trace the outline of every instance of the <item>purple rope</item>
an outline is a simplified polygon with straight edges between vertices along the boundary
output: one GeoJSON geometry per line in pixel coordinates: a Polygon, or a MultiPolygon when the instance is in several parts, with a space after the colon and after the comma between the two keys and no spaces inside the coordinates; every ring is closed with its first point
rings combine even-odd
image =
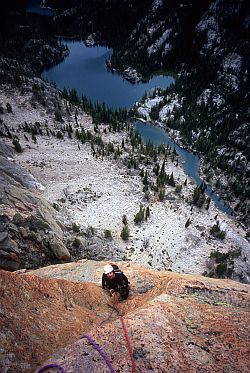
{"type": "Polygon", "coordinates": [[[94,347],[100,354],[103,358],[108,366],[109,366],[111,373],[115,373],[115,371],[106,355],[99,346],[92,338],[87,335],[83,335],[80,339],[86,338],[94,347]]]}
{"type": "Polygon", "coordinates": [[[42,367],[38,370],[38,373],[41,373],[45,371],[46,370],[51,369],[55,368],[53,369],[57,369],[61,372],[59,373],[65,373],[64,369],[59,365],[57,364],[50,364],[46,365],[42,367]]]}

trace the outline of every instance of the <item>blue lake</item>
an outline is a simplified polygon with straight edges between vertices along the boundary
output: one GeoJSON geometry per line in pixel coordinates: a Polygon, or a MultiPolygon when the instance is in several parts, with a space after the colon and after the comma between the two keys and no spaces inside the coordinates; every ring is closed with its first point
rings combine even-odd
{"type": "Polygon", "coordinates": [[[174,82],[174,78],[160,75],[154,77],[147,83],[140,83],[132,84],[126,80],[122,79],[121,75],[107,71],[105,61],[110,58],[112,52],[109,48],[103,47],[87,47],[83,42],[77,41],[66,41],[61,41],[68,46],[70,53],[68,57],[61,63],[42,73],[42,78],[55,82],[57,86],[61,89],[65,88],[70,89],[75,88],[80,96],[85,96],[93,102],[103,102],[110,107],[115,108],[124,107],[129,108],[144,95],[145,91],[149,92],[158,87],[165,88],[174,82]]]}
{"type": "Polygon", "coordinates": [[[30,0],[27,2],[26,9],[27,13],[35,14],[38,15],[45,16],[49,17],[54,15],[55,13],[55,11],[49,8],[45,8],[41,7],[40,8],[41,0],[30,0]]]}
{"type": "MultiPolygon", "coordinates": [[[[173,77],[161,76],[155,76],[147,83],[132,84],[125,80],[118,74],[107,71],[105,62],[110,56],[112,51],[105,47],[87,47],[83,42],[77,41],[69,41],[61,40],[68,46],[70,53],[63,62],[50,68],[42,73],[43,78],[55,82],[58,88],[76,89],[79,95],[85,96],[93,102],[103,102],[110,107],[115,108],[124,107],[129,108],[144,95],[145,91],[149,92],[158,87],[165,88],[174,82],[173,77]]],[[[181,159],[185,172],[198,186],[203,182],[199,175],[200,165],[200,161],[198,156],[180,147],[171,140],[166,131],[158,127],[138,121],[134,124],[137,130],[146,143],[149,139],[156,145],[164,144],[175,148],[181,159]]],[[[219,209],[224,212],[230,215],[232,211],[230,207],[214,193],[208,184],[206,191],[219,209]]]]}

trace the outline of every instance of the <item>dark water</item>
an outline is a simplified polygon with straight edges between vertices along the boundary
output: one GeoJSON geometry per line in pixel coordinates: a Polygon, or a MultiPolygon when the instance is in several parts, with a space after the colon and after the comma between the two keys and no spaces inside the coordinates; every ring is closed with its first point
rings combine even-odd
{"type": "Polygon", "coordinates": [[[41,0],[31,0],[27,2],[26,10],[29,14],[30,13],[49,17],[54,15],[55,13],[55,11],[49,8],[40,8],[41,0]]]}
{"type": "MultiPolygon", "coordinates": [[[[175,148],[180,158],[179,160],[181,161],[185,172],[198,186],[204,181],[199,177],[200,164],[200,160],[197,155],[182,148],[172,141],[167,132],[161,128],[151,125],[147,123],[143,123],[140,121],[135,122],[135,127],[145,142],[151,141],[154,145],[158,145],[162,144],[171,146],[171,148],[175,148]]],[[[211,197],[215,204],[221,211],[225,212],[231,216],[232,209],[217,195],[213,192],[211,186],[207,185],[206,194],[211,197]]]]}
{"type": "Polygon", "coordinates": [[[70,89],[75,88],[80,96],[82,95],[88,97],[93,102],[103,102],[110,107],[115,108],[124,107],[129,108],[144,95],[145,91],[150,92],[156,87],[160,87],[165,88],[175,81],[172,77],[159,75],[154,77],[147,83],[140,83],[132,84],[124,79],[118,74],[107,71],[105,62],[111,55],[112,51],[106,47],[87,47],[83,42],[77,41],[64,41],[67,45],[70,51],[70,55],[61,63],[42,73],[42,77],[56,83],[57,87],[61,89],[65,88],[70,89]]]}

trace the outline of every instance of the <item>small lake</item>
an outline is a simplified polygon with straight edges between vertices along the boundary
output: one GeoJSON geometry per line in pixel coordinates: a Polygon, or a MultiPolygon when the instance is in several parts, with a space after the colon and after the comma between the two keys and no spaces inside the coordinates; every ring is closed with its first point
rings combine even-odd
{"type": "MultiPolygon", "coordinates": [[[[148,83],[142,83],[132,84],[124,79],[118,74],[107,71],[105,61],[110,58],[112,52],[109,48],[103,47],[87,47],[82,41],[74,41],[62,40],[62,42],[68,46],[70,53],[63,62],[50,68],[42,73],[43,78],[55,82],[58,88],[76,89],[79,95],[85,96],[93,102],[105,103],[108,106],[114,108],[124,107],[129,108],[145,94],[143,93],[152,91],[156,88],[165,88],[174,82],[174,78],[162,75],[153,77],[148,83]]],[[[200,161],[198,156],[180,147],[172,141],[166,132],[161,128],[138,121],[134,124],[137,130],[145,142],[150,140],[156,145],[164,144],[175,148],[180,157],[185,172],[198,186],[203,182],[199,175],[200,165],[200,161]]],[[[206,189],[206,194],[211,197],[217,207],[230,216],[232,212],[231,208],[217,195],[213,191],[209,184],[206,189]]]]}
{"type": "Polygon", "coordinates": [[[121,77],[121,75],[107,71],[105,61],[110,58],[112,51],[106,47],[87,47],[82,41],[74,41],[62,40],[62,42],[68,46],[70,53],[68,57],[61,63],[50,68],[42,73],[43,78],[56,83],[57,87],[61,89],[65,88],[70,89],[75,88],[79,96],[84,95],[93,102],[106,103],[109,107],[116,108],[122,107],[129,108],[143,96],[145,92],[151,92],[157,87],[165,88],[174,82],[174,78],[161,75],[153,77],[148,83],[138,83],[132,84],[121,77]]]}
{"type": "Polygon", "coordinates": [[[26,9],[27,13],[35,14],[37,15],[50,17],[54,15],[55,13],[55,11],[49,8],[45,8],[41,7],[40,8],[41,0],[30,0],[27,2],[26,9]]]}

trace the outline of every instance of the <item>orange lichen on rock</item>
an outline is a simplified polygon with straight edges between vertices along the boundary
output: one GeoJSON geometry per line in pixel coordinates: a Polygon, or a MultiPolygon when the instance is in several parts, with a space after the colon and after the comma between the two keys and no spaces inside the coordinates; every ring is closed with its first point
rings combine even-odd
{"type": "MultiPolygon", "coordinates": [[[[204,372],[248,372],[250,363],[249,344],[249,316],[250,286],[227,280],[210,279],[201,276],[181,275],[175,273],[154,271],[135,264],[118,263],[130,280],[131,291],[128,299],[118,305],[124,315],[124,320],[131,343],[136,370],[142,372],[195,372],[199,371],[204,372]]],[[[100,288],[100,279],[104,262],[82,261],[82,262],[57,265],[26,273],[11,273],[0,270],[0,286],[1,292],[0,309],[1,336],[0,349],[0,370],[11,372],[32,372],[46,362],[61,364],[67,373],[81,371],[91,371],[103,373],[109,369],[103,359],[88,341],[79,337],[87,333],[105,352],[115,370],[121,372],[131,372],[131,363],[123,330],[118,314],[108,307],[108,295],[100,288]],[[71,272],[74,282],[63,279],[70,277],[71,272]]]]}

